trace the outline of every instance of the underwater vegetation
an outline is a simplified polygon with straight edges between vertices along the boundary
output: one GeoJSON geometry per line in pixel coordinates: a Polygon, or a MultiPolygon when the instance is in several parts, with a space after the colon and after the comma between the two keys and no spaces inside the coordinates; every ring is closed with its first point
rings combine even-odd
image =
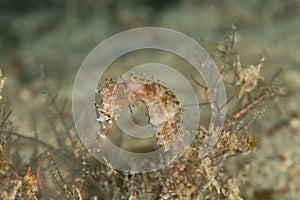
{"type": "MultiPolygon", "coordinates": [[[[264,68],[265,54],[252,65],[244,65],[235,46],[236,27],[232,24],[223,41],[216,44],[211,53],[220,71],[226,86],[228,99],[226,103],[227,110],[224,128],[216,145],[210,149],[209,153],[204,158],[200,154],[204,137],[208,134],[207,121],[210,117],[206,115],[199,125],[199,129],[193,142],[184,155],[167,167],[154,172],[140,173],[120,172],[100,163],[88,153],[78,138],[70,112],[67,107],[71,103],[66,99],[61,99],[56,85],[48,81],[44,67],[40,66],[39,85],[45,99],[44,107],[47,113],[47,119],[50,129],[47,133],[42,133],[34,129],[32,136],[14,130],[14,124],[10,117],[11,109],[9,105],[9,100],[2,93],[7,77],[1,73],[0,80],[1,103],[0,146],[0,187],[1,199],[143,199],[244,199],[240,187],[249,180],[248,173],[251,163],[241,163],[235,173],[226,172],[226,163],[237,157],[242,157],[257,148],[259,141],[251,132],[251,128],[254,122],[264,117],[264,113],[270,109],[270,105],[275,105],[280,98],[286,95],[284,87],[278,83],[277,78],[281,72],[276,72],[271,76],[263,76],[260,70],[264,68]],[[46,134],[50,140],[40,136],[46,134]],[[24,156],[28,157],[24,163],[24,156]]],[[[206,109],[213,109],[204,81],[191,76],[191,80],[204,95],[206,109]]]]}

